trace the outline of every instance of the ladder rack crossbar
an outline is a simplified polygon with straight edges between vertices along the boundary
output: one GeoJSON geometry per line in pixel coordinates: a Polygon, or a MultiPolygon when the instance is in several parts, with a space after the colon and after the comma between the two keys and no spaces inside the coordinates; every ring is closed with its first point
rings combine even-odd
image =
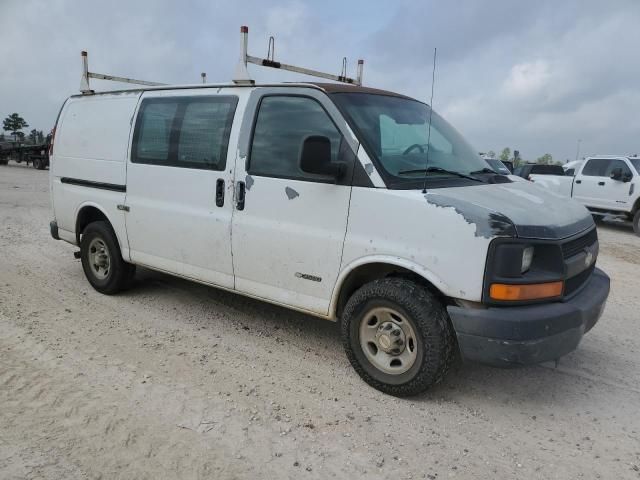
{"type": "Polygon", "coordinates": [[[246,58],[247,62],[261,66],[274,68],[307,75],[350,84],[358,85],[357,80],[349,77],[322,72],[315,70],[282,63],[275,61],[247,55],[246,58]]]}
{"type": "Polygon", "coordinates": [[[343,62],[341,74],[337,75],[297,66],[283,63],[275,60],[275,42],[274,37],[270,37],[268,47],[267,58],[254,57],[248,54],[248,27],[243,25],[240,29],[240,57],[237,64],[233,80],[237,84],[243,84],[253,85],[254,83],[247,69],[247,64],[250,63],[261,66],[279,69],[349,84],[360,86],[362,85],[363,69],[364,60],[358,60],[357,65],[356,78],[346,77],[346,58],[343,58],[343,62]]]}
{"type": "Polygon", "coordinates": [[[133,79],[129,78],[110,75],[91,72],[88,72],[87,76],[90,78],[125,83],[136,84],[150,86],[160,86],[167,85],[163,83],[141,80],[133,79]]]}

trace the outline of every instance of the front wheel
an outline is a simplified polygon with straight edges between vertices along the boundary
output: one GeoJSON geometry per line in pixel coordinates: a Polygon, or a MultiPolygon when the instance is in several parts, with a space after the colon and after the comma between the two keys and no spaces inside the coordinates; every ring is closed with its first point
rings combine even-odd
{"type": "Polygon", "coordinates": [[[633,227],[634,231],[637,236],[640,236],[640,208],[635,214],[633,220],[633,227]]]}
{"type": "Polygon", "coordinates": [[[425,288],[412,281],[399,278],[386,278],[367,284],[354,293],[347,303],[342,320],[342,333],[344,348],[353,367],[365,382],[384,393],[401,397],[419,394],[444,378],[455,356],[455,340],[445,308],[438,299],[425,288]]]}
{"type": "Polygon", "coordinates": [[[96,221],[88,225],[83,231],[81,242],[81,261],[86,278],[97,291],[109,295],[114,294],[128,286],[135,266],[125,262],[122,258],[117,239],[110,225],[103,221],[96,221]]]}

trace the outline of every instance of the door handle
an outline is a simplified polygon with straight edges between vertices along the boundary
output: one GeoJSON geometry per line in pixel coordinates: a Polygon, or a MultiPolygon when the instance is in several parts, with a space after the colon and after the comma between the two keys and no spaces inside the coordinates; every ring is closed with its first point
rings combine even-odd
{"type": "Polygon", "coordinates": [[[244,210],[245,202],[245,182],[241,181],[240,181],[238,182],[237,182],[236,205],[237,210],[241,211],[244,210]]]}
{"type": "Polygon", "coordinates": [[[216,206],[219,207],[223,207],[224,205],[224,197],[225,181],[222,179],[218,179],[216,182],[216,191],[215,198],[216,206]]]}
{"type": "Polygon", "coordinates": [[[604,186],[605,184],[605,182],[603,181],[599,182],[598,183],[599,186],[604,186]]]}
{"type": "Polygon", "coordinates": [[[576,180],[575,182],[576,184],[580,184],[583,182],[580,180],[576,180]]]}

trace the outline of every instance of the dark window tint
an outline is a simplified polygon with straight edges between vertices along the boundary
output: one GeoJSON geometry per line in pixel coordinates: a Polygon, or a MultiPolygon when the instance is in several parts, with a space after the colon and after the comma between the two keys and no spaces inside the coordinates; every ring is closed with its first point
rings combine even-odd
{"type": "Polygon", "coordinates": [[[321,135],[329,138],[331,145],[332,161],[337,161],[341,138],[339,131],[321,105],[316,101],[307,97],[281,96],[267,96],[262,99],[255,125],[248,169],[251,174],[299,179],[318,180],[329,180],[330,177],[303,172],[300,168],[300,155],[305,138],[311,135],[321,135]]]}
{"type": "Polygon", "coordinates": [[[564,176],[564,171],[560,165],[533,165],[531,169],[531,173],[534,174],[559,175],[564,176]]]}
{"type": "Polygon", "coordinates": [[[138,122],[139,136],[137,144],[136,153],[137,161],[144,163],[167,163],[169,156],[169,150],[171,129],[177,109],[177,102],[163,102],[161,103],[151,103],[144,105],[142,113],[138,122]]]}
{"type": "Polygon", "coordinates": [[[221,170],[225,169],[229,136],[237,101],[237,97],[202,97],[181,97],[166,99],[145,99],[141,106],[134,134],[132,153],[132,162],[200,169],[221,170]]]}
{"type": "Polygon", "coordinates": [[[606,159],[589,159],[585,165],[582,171],[582,175],[589,176],[604,176],[612,160],[606,159]]]}
{"type": "Polygon", "coordinates": [[[614,169],[620,169],[623,176],[631,176],[632,174],[630,169],[624,161],[620,160],[611,160],[604,174],[604,176],[610,177],[614,169]]]}

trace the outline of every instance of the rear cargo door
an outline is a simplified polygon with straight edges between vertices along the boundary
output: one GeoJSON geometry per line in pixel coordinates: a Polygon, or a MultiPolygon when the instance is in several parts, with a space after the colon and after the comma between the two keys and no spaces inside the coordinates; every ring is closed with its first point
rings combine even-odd
{"type": "Polygon", "coordinates": [[[232,289],[234,282],[231,255],[231,227],[232,205],[230,193],[232,174],[227,165],[233,165],[235,149],[228,146],[236,142],[237,133],[232,126],[238,100],[238,96],[220,93],[212,89],[199,89],[168,92],[147,92],[143,95],[136,117],[127,172],[126,223],[131,258],[134,262],[232,289]]]}

